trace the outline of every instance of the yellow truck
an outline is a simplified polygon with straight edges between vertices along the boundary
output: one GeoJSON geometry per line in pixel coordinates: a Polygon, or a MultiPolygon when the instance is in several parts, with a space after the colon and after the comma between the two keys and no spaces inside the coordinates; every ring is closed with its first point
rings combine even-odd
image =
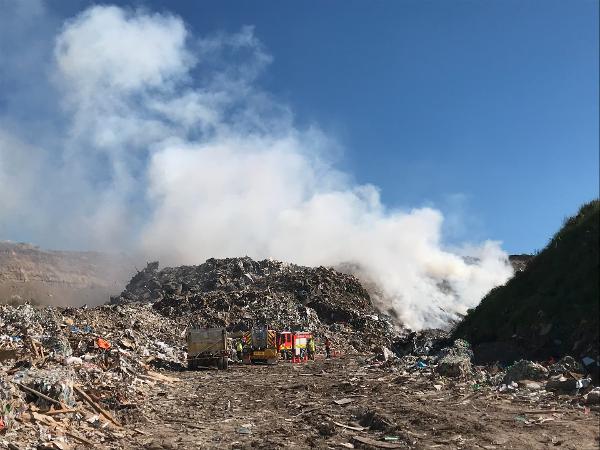
{"type": "Polygon", "coordinates": [[[246,345],[245,352],[246,356],[245,358],[247,362],[256,363],[277,364],[279,357],[279,350],[277,346],[277,332],[268,328],[267,326],[254,326],[251,331],[247,332],[244,339],[246,345]]]}
{"type": "Polygon", "coordinates": [[[218,369],[225,370],[228,368],[228,364],[230,353],[230,341],[227,336],[227,332],[225,328],[189,328],[186,333],[188,369],[193,370],[200,368],[207,368],[216,366],[218,369]]]}

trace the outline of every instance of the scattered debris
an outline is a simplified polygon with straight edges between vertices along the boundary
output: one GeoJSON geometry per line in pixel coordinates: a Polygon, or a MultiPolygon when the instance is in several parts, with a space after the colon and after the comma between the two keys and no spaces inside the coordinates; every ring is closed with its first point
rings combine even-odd
{"type": "Polygon", "coordinates": [[[549,373],[547,369],[540,364],[525,360],[520,360],[508,368],[508,369],[504,378],[503,383],[507,384],[511,382],[517,382],[520,380],[526,380],[541,381],[547,378],[549,373]]]}
{"type": "Polygon", "coordinates": [[[372,447],[378,448],[391,449],[406,448],[405,444],[396,443],[383,441],[379,441],[369,438],[362,436],[353,436],[353,440],[372,447]]]}
{"type": "Polygon", "coordinates": [[[437,329],[429,329],[416,332],[412,332],[395,340],[393,344],[393,350],[400,356],[409,355],[426,356],[431,355],[448,346],[452,343],[449,332],[437,329]]]}
{"type": "Polygon", "coordinates": [[[557,362],[549,366],[549,375],[564,375],[570,373],[575,373],[580,374],[584,373],[584,369],[581,363],[577,361],[571,356],[567,355],[562,358],[557,362]]]}
{"type": "Polygon", "coordinates": [[[595,387],[584,396],[584,403],[587,405],[593,405],[600,404],[600,387],[595,387]]]}
{"type": "Polygon", "coordinates": [[[447,377],[460,378],[464,379],[469,377],[472,371],[471,360],[473,357],[473,353],[468,343],[461,339],[457,339],[454,343],[452,347],[445,348],[440,351],[438,357],[438,365],[436,370],[439,374],[447,377]]]}

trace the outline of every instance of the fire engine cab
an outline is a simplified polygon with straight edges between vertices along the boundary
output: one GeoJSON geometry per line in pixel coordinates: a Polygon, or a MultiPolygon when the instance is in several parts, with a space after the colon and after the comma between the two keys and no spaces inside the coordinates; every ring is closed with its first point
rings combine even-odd
{"type": "Polygon", "coordinates": [[[284,331],[278,332],[269,328],[268,326],[263,325],[253,327],[251,331],[246,332],[243,337],[244,345],[244,361],[247,363],[259,363],[276,364],[279,359],[286,360],[293,362],[302,362],[308,360],[308,351],[309,341],[312,337],[312,334],[308,332],[296,332],[284,331]]]}
{"type": "Polygon", "coordinates": [[[308,360],[308,341],[312,338],[312,334],[308,332],[294,332],[284,331],[279,333],[278,334],[278,348],[281,359],[290,360],[293,362],[300,362],[308,360]]]}
{"type": "Polygon", "coordinates": [[[278,346],[280,357],[284,360],[288,360],[292,358],[293,338],[293,333],[287,331],[283,331],[278,334],[278,346]]]}

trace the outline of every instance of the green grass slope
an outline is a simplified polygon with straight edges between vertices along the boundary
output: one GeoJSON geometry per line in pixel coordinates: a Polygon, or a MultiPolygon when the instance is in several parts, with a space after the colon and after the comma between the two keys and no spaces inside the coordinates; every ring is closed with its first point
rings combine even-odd
{"type": "Polygon", "coordinates": [[[522,357],[539,359],[567,354],[596,357],[598,353],[599,327],[599,245],[600,201],[595,200],[582,206],[577,215],[569,218],[543,251],[533,258],[524,271],[520,272],[505,285],[495,288],[482,301],[455,329],[454,336],[470,340],[480,360],[507,360],[522,357]]]}

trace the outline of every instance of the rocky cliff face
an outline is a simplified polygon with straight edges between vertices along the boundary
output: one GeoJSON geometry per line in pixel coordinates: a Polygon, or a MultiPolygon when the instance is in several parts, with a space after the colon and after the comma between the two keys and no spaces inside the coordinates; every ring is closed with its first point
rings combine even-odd
{"type": "Polygon", "coordinates": [[[120,291],[127,280],[135,270],[132,260],[123,255],[94,252],[76,252],[44,250],[29,244],[0,241],[0,302],[19,302],[27,300],[42,304],[69,305],[96,304],[107,302],[110,296],[120,291]]]}

